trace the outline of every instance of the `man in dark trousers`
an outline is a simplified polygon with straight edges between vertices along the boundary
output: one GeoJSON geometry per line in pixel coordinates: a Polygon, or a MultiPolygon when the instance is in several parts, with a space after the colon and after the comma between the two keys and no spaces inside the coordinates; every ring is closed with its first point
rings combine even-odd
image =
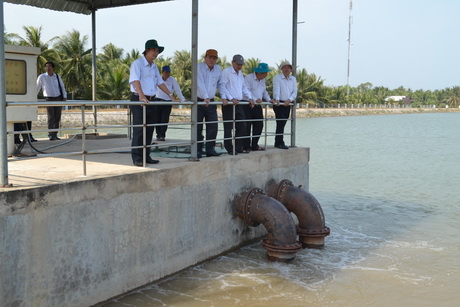
{"type": "Polygon", "coordinates": [[[232,60],[232,65],[223,70],[223,81],[226,91],[224,98],[228,99],[228,103],[223,101],[222,108],[222,115],[224,122],[224,144],[225,148],[230,155],[241,153],[249,153],[249,151],[243,149],[243,140],[239,137],[246,136],[246,123],[244,122],[245,116],[243,108],[239,103],[244,97],[248,99],[252,108],[254,104],[251,93],[245,85],[243,74],[241,70],[244,64],[244,58],[239,54],[235,54],[232,60]],[[233,128],[233,124],[232,120],[236,120],[235,127],[235,147],[233,147],[232,136],[233,128]],[[233,116],[233,108],[235,108],[235,119],[233,116]]]}
{"type": "Polygon", "coordinates": [[[244,105],[245,116],[247,120],[257,120],[255,121],[246,121],[246,134],[249,138],[243,139],[243,146],[246,151],[250,151],[265,150],[265,148],[259,146],[258,142],[263,129],[263,112],[261,104],[263,100],[267,101],[274,102],[270,97],[266,89],[266,77],[268,72],[271,71],[266,63],[261,63],[253,69],[254,73],[250,74],[245,77],[245,84],[251,93],[255,102],[254,106],[248,105],[244,105]],[[252,138],[251,136],[252,131],[252,138]]]}
{"type": "MultiPolygon", "coordinates": [[[[164,84],[164,82],[154,61],[157,57],[165,48],[158,45],[156,40],[152,39],[145,42],[145,49],[142,56],[136,60],[131,64],[129,81],[132,94],[131,101],[138,101],[150,104],[146,106],[146,124],[153,124],[155,119],[155,105],[149,103],[156,99],[157,87],[170,97],[172,101],[176,101],[173,95],[164,84]]],[[[133,125],[143,125],[143,109],[141,105],[132,105],[129,106],[133,116],[133,125]]],[[[143,127],[133,127],[132,147],[143,146],[143,127]]],[[[131,150],[133,163],[136,166],[143,166],[143,148],[134,148],[131,150]]],[[[146,129],[146,145],[150,145],[152,141],[154,126],[148,126],[146,129]]],[[[146,163],[153,164],[159,163],[159,160],[155,160],[150,157],[150,147],[146,147],[146,163]]]]}
{"type": "MultiPolygon", "coordinates": [[[[62,78],[58,74],[54,73],[55,66],[54,62],[49,61],[45,63],[45,70],[46,72],[38,76],[37,81],[37,91],[43,90],[43,94],[47,101],[67,101],[67,94],[62,78]]],[[[61,120],[62,106],[47,106],[48,125],[48,129],[59,129],[61,120]]],[[[47,134],[49,135],[49,140],[57,140],[61,139],[57,136],[58,131],[51,131],[47,134]]]]}
{"type": "Polygon", "coordinates": [[[285,145],[284,138],[284,130],[287,120],[290,116],[291,102],[294,103],[297,95],[297,85],[296,78],[291,75],[292,71],[292,65],[286,61],[281,63],[280,68],[282,73],[275,76],[273,80],[273,96],[274,100],[273,107],[276,119],[276,134],[274,147],[282,149],[289,149],[289,147],[285,145]]]}

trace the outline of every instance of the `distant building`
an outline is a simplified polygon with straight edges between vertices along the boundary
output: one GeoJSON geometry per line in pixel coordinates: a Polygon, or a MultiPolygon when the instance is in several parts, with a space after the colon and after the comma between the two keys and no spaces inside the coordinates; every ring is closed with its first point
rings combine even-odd
{"type": "Polygon", "coordinates": [[[414,100],[409,97],[411,96],[387,96],[389,97],[385,98],[385,102],[401,102],[405,104],[409,104],[414,101],[414,100]]]}

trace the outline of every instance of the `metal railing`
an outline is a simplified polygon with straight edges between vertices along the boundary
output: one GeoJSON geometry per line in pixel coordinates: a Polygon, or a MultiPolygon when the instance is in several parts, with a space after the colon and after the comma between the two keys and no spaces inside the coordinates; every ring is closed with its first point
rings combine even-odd
{"type": "MultiPolygon", "coordinates": [[[[158,147],[162,146],[146,139],[146,127],[165,126],[181,129],[185,129],[178,126],[184,126],[191,131],[190,138],[182,141],[165,144],[164,146],[190,146],[190,160],[194,161],[198,161],[196,146],[200,146],[204,143],[213,140],[206,140],[198,141],[196,130],[192,128],[198,124],[219,123],[224,123],[223,119],[215,122],[197,122],[196,106],[201,105],[207,105],[203,102],[170,102],[156,101],[151,103],[124,101],[66,101],[64,102],[17,102],[7,103],[7,107],[28,107],[32,106],[39,107],[56,106],[81,107],[81,125],[74,127],[62,127],[58,129],[46,129],[14,131],[7,131],[7,135],[14,135],[18,134],[27,135],[30,133],[40,133],[70,131],[81,132],[81,151],[68,152],[44,153],[34,156],[8,158],[3,156],[1,159],[8,159],[8,161],[28,159],[34,159],[46,157],[73,156],[82,155],[83,176],[87,176],[87,155],[99,153],[106,153],[139,148],[143,148],[143,166],[146,167],[146,156],[147,148],[158,147]],[[143,127],[143,145],[88,150],[86,137],[89,131],[102,131],[108,129],[112,130],[122,128],[126,128],[128,131],[127,135],[130,136],[130,130],[135,127],[143,127]],[[97,113],[93,112],[88,113],[93,117],[93,125],[87,125],[87,119],[88,115],[85,111],[85,107],[92,107],[92,111],[99,106],[117,106],[122,105],[130,106],[140,104],[143,108],[143,124],[139,125],[132,124],[130,113],[127,114],[128,120],[128,124],[124,125],[97,125],[97,113]],[[192,106],[191,110],[190,121],[148,124],[146,124],[146,107],[153,104],[158,105],[171,105],[192,106]]],[[[232,139],[233,150],[237,149],[234,142],[238,139],[257,137],[264,138],[264,147],[267,148],[267,138],[276,136],[276,132],[268,132],[268,121],[276,121],[276,118],[269,118],[268,113],[268,109],[272,104],[268,102],[259,103],[264,109],[264,119],[258,119],[230,120],[226,122],[233,122],[233,132],[231,138],[217,138],[213,141],[219,142],[232,139]],[[254,121],[264,121],[264,129],[261,135],[256,135],[236,137],[236,122],[252,122],[254,121]]],[[[285,120],[291,121],[291,131],[282,135],[291,135],[291,146],[295,146],[295,104],[292,108],[291,117],[285,120]]],[[[8,169],[1,169],[0,171],[2,176],[8,177],[8,169]]],[[[222,105],[222,102],[211,102],[208,104],[218,105],[222,105]]],[[[249,103],[241,100],[240,105],[246,105],[249,103]]],[[[233,107],[233,119],[235,119],[235,107],[233,107]]],[[[29,144],[32,146],[29,138],[29,144]]]]}

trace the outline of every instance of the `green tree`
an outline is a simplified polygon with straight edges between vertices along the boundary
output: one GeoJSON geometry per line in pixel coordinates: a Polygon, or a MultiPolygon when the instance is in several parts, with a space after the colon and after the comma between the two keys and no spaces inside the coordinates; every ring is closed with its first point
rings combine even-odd
{"type": "Polygon", "coordinates": [[[448,90],[448,96],[447,102],[450,108],[458,108],[460,104],[460,86],[455,86],[449,89],[448,90]]]}
{"type": "Polygon", "coordinates": [[[60,61],[62,77],[68,91],[68,92],[72,93],[72,99],[78,98],[89,99],[91,98],[91,76],[92,72],[91,65],[91,49],[86,48],[88,41],[87,35],[81,37],[80,32],[76,30],[72,30],[58,40],[55,47],[61,56],[61,63],[60,61]]]}
{"type": "Polygon", "coordinates": [[[23,26],[22,28],[25,33],[25,37],[15,34],[11,36],[17,39],[17,43],[22,46],[27,46],[36,47],[40,48],[41,52],[37,59],[37,75],[41,73],[45,63],[48,61],[55,61],[60,58],[55,49],[49,49],[50,45],[58,38],[57,36],[53,37],[45,42],[42,39],[42,26],[37,28],[32,26],[23,26]]]}

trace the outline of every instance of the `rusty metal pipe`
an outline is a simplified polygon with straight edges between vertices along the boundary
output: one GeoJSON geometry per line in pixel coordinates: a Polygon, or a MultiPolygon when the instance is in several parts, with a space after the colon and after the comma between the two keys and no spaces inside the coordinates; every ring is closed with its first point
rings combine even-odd
{"type": "Polygon", "coordinates": [[[330,234],[330,229],[325,226],[325,220],[323,211],[317,199],[310,193],[298,187],[293,186],[291,181],[284,179],[278,184],[271,185],[269,189],[268,195],[279,201],[286,207],[288,211],[294,213],[297,217],[299,221],[297,229],[297,233],[303,248],[322,248],[324,245],[325,237],[330,234]]]}
{"type": "Polygon", "coordinates": [[[236,207],[237,215],[248,225],[254,227],[263,224],[268,234],[266,239],[264,240],[263,245],[267,250],[268,259],[271,261],[288,262],[294,259],[297,251],[301,250],[301,245],[297,242],[297,238],[295,224],[288,210],[278,201],[265,195],[261,189],[255,188],[249,191],[239,194],[236,198],[236,207]]]}

